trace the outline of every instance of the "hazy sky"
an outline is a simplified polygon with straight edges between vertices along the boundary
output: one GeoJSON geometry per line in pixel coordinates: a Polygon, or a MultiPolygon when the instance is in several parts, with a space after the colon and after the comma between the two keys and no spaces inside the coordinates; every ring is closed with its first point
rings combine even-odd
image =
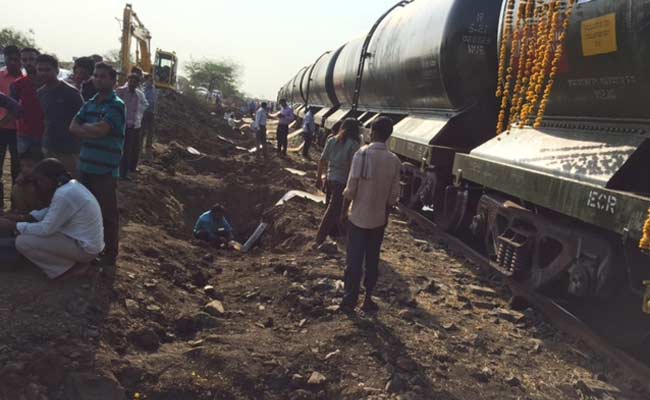
{"type": "MultiPolygon", "coordinates": [[[[134,10],[152,34],[152,47],[176,51],[181,62],[191,59],[224,58],[238,62],[244,69],[242,80],[243,90],[251,95],[275,98],[277,90],[303,66],[310,64],[323,52],[335,48],[356,36],[366,33],[381,14],[397,1],[393,0],[281,0],[277,1],[257,0],[190,0],[172,1],[150,0],[131,0],[134,10]]],[[[34,0],[26,2],[13,2],[9,12],[0,13],[0,27],[11,26],[22,30],[33,29],[38,45],[45,50],[56,54],[63,60],[71,60],[73,56],[88,55],[94,53],[105,54],[108,50],[119,48],[120,24],[117,19],[121,19],[125,2],[113,0],[34,0]]]]}

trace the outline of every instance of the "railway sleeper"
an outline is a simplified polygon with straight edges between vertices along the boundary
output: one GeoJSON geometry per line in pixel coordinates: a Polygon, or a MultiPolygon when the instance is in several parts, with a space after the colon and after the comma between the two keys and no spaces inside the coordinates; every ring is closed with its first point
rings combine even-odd
{"type": "Polygon", "coordinates": [[[493,268],[505,275],[513,277],[534,289],[540,289],[551,284],[558,284],[566,293],[579,298],[607,297],[613,284],[616,250],[609,240],[599,232],[570,223],[566,220],[538,214],[535,210],[528,209],[499,194],[483,194],[480,199],[470,226],[470,232],[484,248],[493,268]]]}

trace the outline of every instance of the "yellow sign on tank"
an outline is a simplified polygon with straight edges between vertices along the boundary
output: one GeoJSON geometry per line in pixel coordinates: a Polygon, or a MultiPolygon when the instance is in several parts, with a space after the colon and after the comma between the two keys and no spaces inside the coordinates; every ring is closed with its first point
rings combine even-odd
{"type": "Polygon", "coordinates": [[[583,54],[585,57],[615,52],[618,50],[617,45],[616,22],[616,13],[612,13],[603,16],[583,21],[581,25],[581,33],[583,54]]]}

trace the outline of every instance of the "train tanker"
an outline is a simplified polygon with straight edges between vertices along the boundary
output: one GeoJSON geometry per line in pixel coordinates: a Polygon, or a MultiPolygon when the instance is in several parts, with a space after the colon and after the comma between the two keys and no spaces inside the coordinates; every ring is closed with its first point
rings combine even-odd
{"type": "Polygon", "coordinates": [[[317,124],[326,131],[345,118],[355,117],[367,128],[379,116],[389,116],[396,124],[389,146],[403,160],[402,203],[427,213],[441,228],[461,236],[486,255],[496,270],[565,303],[596,329],[622,347],[644,346],[650,329],[650,317],[641,313],[645,280],[650,279],[650,259],[639,247],[650,206],[650,106],[650,2],[630,0],[581,0],[575,1],[529,0],[403,0],[381,16],[368,33],[322,55],[313,64],[303,68],[278,92],[303,115],[307,106],[315,107],[317,124]],[[540,97],[530,116],[518,117],[527,100],[540,97]],[[495,94],[506,95],[503,88],[508,87],[512,98],[503,103],[495,94]],[[540,85],[534,85],[536,73],[545,75],[540,85]],[[538,55],[536,64],[526,60],[526,54],[538,55]],[[532,37],[525,48],[522,38],[532,37]],[[523,88],[527,83],[532,89],[526,94],[523,88]],[[496,125],[505,125],[503,134],[496,125]]]}

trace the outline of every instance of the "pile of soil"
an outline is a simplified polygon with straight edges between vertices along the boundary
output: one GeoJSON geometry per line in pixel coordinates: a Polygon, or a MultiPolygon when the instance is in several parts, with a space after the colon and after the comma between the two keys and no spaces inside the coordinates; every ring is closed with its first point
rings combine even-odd
{"type": "Polygon", "coordinates": [[[314,192],[315,165],[293,156],[265,160],[245,150],[251,140],[229,129],[203,105],[175,94],[163,97],[160,107],[159,133],[153,160],[143,163],[132,182],[120,182],[121,249],[118,269],[50,282],[32,267],[22,265],[0,273],[0,399],[50,400],[115,399],[209,400],[220,399],[582,399],[647,398],[641,384],[626,377],[609,362],[547,324],[533,309],[518,313],[508,309],[509,292],[500,279],[448,251],[443,243],[395,215],[388,228],[382,257],[380,282],[375,294],[381,309],[378,315],[344,315],[335,311],[341,299],[345,256],[342,244],[330,242],[317,251],[311,245],[324,206],[298,197],[276,208],[277,201],[290,189],[314,192]],[[242,242],[262,220],[271,224],[257,246],[247,254],[209,248],[192,239],[191,230],[197,217],[216,202],[222,203],[242,242]],[[203,155],[190,154],[186,146],[196,147],[203,155]],[[305,171],[305,176],[294,175],[284,168],[305,171]]]}

